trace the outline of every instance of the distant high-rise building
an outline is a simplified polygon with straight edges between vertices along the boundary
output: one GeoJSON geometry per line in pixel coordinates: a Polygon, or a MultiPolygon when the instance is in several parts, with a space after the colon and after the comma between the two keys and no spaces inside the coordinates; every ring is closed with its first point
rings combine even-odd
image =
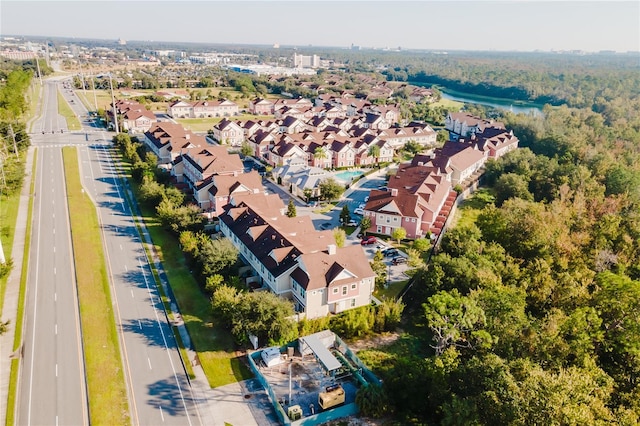
{"type": "Polygon", "coordinates": [[[305,55],[299,55],[294,53],[294,68],[318,68],[320,65],[320,59],[318,55],[307,56],[305,55]]]}

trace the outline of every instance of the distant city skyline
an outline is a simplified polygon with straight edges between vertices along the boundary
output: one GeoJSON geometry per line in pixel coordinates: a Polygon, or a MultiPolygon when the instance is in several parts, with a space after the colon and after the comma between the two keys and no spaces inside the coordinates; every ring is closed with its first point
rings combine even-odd
{"type": "Polygon", "coordinates": [[[348,47],[355,44],[360,47],[444,50],[549,51],[640,51],[640,1],[630,1],[345,1],[183,1],[19,1],[1,0],[0,5],[0,36],[12,35],[87,38],[111,40],[182,42],[295,46],[325,46],[348,47]]]}

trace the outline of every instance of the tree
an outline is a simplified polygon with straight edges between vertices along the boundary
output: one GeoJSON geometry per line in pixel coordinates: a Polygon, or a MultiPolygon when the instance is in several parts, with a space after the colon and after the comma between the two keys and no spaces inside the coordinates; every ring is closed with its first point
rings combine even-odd
{"type": "Polygon", "coordinates": [[[410,140],[404,144],[403,150],[411,154],[416,154],[422,151],[423,147],[418,143],[414,140],[410,140]]]}
{"type": "Polygon", "coordinates": [[[344,186],[339,184],[334,178],[327,178],[319,183],[319,187],[321,196],[325,199],[329,201],[335,200],[340,197],[345,190],[344,186]]]}
{"type": "Polygon", "coordinates": [[[486,320],[484,312],[472,297],[462,295],[454,288],[451,292],[441,291],[430,297],[423,306],[427,323],[432,332],[434,343],[431,347],[435,349],[437,355],[441,355],[449,346],[465,348],[476,348],[476,340],[485,340],[487,333],[479,333],[486,320]]]}
{"type": "Polygon", "coordinates": [[[528,182],[525,177],[518,174],[511,173],[507,173],[500,176],[497,180],[494,187],[496,194],[496,205],[501,206],[506,199],[518,197],[524,200],[531,201],[533,200],[533,196],[528,189],[528,182]]]}
{"type": "Polygon", "coordinates": [[[177,234],[184,230],[201,230],[203,227],[206,220],[202,215],[200,209],[196,205],[180,206],[176,206],[174,203],[167,199],[163,199],[156,208],[156,212],[161,223],[164,227],[171,230],[177,234]]]}
{"type": "Polygon", "coordinates": [[[377,418],[381,418],[389,414],[391,410],[389,399],[382,386],[370,384],[360,388],[356,394],[356,403],[362,414],[367,417],[377,418]]]}
{"type": "Polygon", "coordinates": [[[598,291],[594,295],[595,306],[601,315],[605,338],[599,352],[603,359],[604,369],[615,378],[618,384],[626,391],[630,391],[637,386],[637,379],[640,375],[640,321],[640,281],[634,281],[623,275],[604,272],[597,276],[598,291]]]}
{"type": "Polygon", "coordinates": [[[254,153],[252,148],[250,144],[246,142],[243,142],[240,151],[242,155],[246,157],[248,156],[252,156],[254,153]]]}
{"type": "Polygon", "coordinates": [[[429,239],[425,238],[419,238],[414,240],[412,245],[413,249],[414,249],[422,253],[425,252],[431,248],[431,243],[429,239]]]}
{"type": "Polygon", "coordinates": [[[397,227],[392,231],[391,236],[392,238],[396,240],[398,244],[399,244],[401,240],[405,238],[407,234],[406,230],[402,227],[397,227]]]}
{"type": "Polygon", "coordinates": [[[296,217],[297,216],[296,207],[294,203],[293,199],[289,199],[287,213],[286,212],[287,217],[292,218],[296,217]]]}
{"type": "Polygon", "coordinates": [[[294,321],[287,319],[294,314],[293,306],[290,301],[281,298],[270,292],[257,292],[239,294],[231,315],[231,331],[236,341],[241,344],[248,344],[248,335],[256,335],[260,345],[281,345],[294,340],[297,336],[297,328],[294,321]]]}
{"type": "Polygon", "coordinates": [[[374,255],[373,259],[370,263],[371,268],[376,275],[375,282],[376,287],[380,287],[384,286],[387,282],[387,266],[384,260],[384,256],[379,249],[374,255]]]}
{"type": "Polygon", "coordinates": [[[334,238],[336,242],[337,247],[342,248],[340,247],[344,247],[346,239],[346,233],[344,229],[339,228],[335,228],[333,231],[334,238]]]}
{"type": "Polygon", "coordinates": [[[224,284],[224,278],[222,275],[218,274],[214,274],[206,278],[205,289],[210,292],[213,293],[224,284]]]}
{"type": "Polygon", "coordinates": [[[309,188],[305,188],[303,191],[303,196],[304,194],[307,203],[309,202],[311,197],[313,194],[313,190],[309,188]]]}
{"type": "Polygon", "coordinates": [[[317,165],[317,161],[315,161],[316,160],[322,160],[326,159],[328,155],[324,148],[320,146],[319,146],[314,149],[313,158],[314,156],[314,164],[317,165]]]}
{"type": "Polygon", "coordinates": [[[369,156],[373,157],[375,159],[375,163],[378,163],[380,155],[380,147],[376,144],[372,144],[369,148],[368,152],[369,156]]]}
{"type": "Polygon", "coordinates": [[[230,268],[234,266],[238,259],[238,252],[231,242],[226,238],[213,239],[209,238],[203,244],[199,251],[198,258],[202,266],[202,274],[207,277],[218,274],[228,275],[230,268]]]}
{"type": "Polygon", "coordinates": [[[351,216],[348,205],[346,204],[345,204],[342,209],[340,215],[340,220],[343,225],[345,225],[351,220],[351,216]]]}
{"type": "Polygon", "coordinates": [[[360,222],[360,227],[362,232],[366,235],[366,234],[368,230],[372,225],[372,221],[370,217],[368,216],[363,216],[360,222]]]}

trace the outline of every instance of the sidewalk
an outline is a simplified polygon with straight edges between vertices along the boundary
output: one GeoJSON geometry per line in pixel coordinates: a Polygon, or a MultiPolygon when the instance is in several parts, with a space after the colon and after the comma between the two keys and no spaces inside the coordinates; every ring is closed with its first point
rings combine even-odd
{"type": "Polygon", "coordinates": [[[2,312],[2,322],[10,321],[7,332],[0,337],[0,424],[6,424],[8,391],[11,367],[11,359],[19,355],[20,349],[17,354],[13,354],[13,344],[16,332],[15,328],[17,321],[18,303],[27,225],[27,216],[30,199],[30,190],[32,177],[31,172],[34,159],[34,149],[31,145],[27,151],[24,182],[20,195],[19,207],[15,227],[13,245],[10,252],[5,249],[5,258],[13,260],[13,267],[8,277],[2,312]]]}

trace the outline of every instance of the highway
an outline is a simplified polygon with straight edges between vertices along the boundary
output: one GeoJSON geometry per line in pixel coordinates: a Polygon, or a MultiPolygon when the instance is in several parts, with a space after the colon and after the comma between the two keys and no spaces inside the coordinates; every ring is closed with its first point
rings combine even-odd
{"type": "Polygon", "coordinates": [[[88,424],[88,411],[81,342],[80,326],[65,188],[61,147],[66,135],[57,133],[65,120],[57,115],[55,83],[46,83],[44,92],[43,117],[33,126],[47,133],[32,137],[32,143],[39,147],[44,144],[54,148],[39,148],[37,157],[38,171],[35,177],[35,192],[26,299],[23,344],[23,360],[20,377],[17,424],[28,425],[88,424]]]}
{"type": "MultiPolygon", "coordinates": [[[[88,119],[86,109],[73,93],[67,90],[61,91],[76,114],[82,118],[83,131],[50,134],[56,120],[49,115],[34,126],[35,138],[42,137],[43,151],[53,151],[61,158],[60,149],[48,134],[64,144],[77,146],[79,154],[81,175],[84,187],[96,205],[101,227],[113,302],[120,343],[132,424],[139,425],[198,425],[202,423],[179,353],[142,245],[141,239],[135,224],[112,158],[111,134],[101,131],[88,119]]],[[[38,175],[49,168],[38,160],[38,175]]],[[[80,424],[84,421],[67,421],[59,424],[80,424]]],[[[46,99],[55,99],[55,94],[45,94],[46,99]]],[[[54,424],[49,421],[36,422],[32,424],[54,424]]],[[[46,355],[36,356],[36,364],[46,355]]],[[[21,419],[20,424],[31,424],[21,419]]],[[[34,231],[34,238],[40,237],[34,231]]]]}

